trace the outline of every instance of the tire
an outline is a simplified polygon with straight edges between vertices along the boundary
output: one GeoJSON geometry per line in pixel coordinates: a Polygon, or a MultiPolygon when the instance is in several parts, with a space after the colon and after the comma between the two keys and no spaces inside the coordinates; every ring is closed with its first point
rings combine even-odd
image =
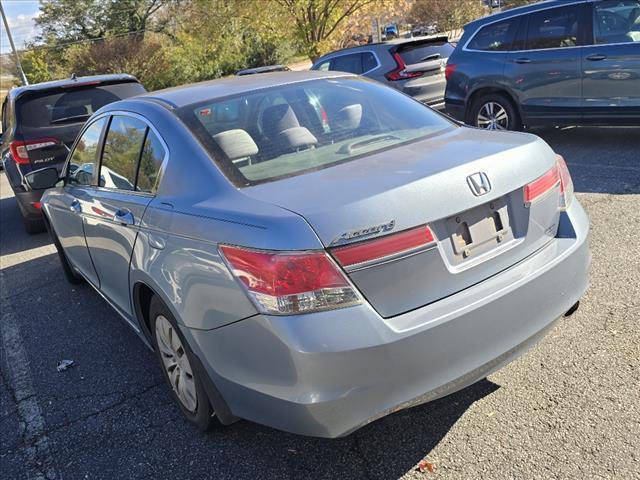
{"type": "Polygon", "coordinates": [[[492,93],[477,98],[473,103],[469,112],[468,123],[478,128],[493,130],[510,130],[517,131],[522,130],[522,125],[519,114],[514,104],[507,96],[497,93],[492,93]]]}
{"type": "Polygon", "coordinates": [[[45,227],[43,221],[40,219],[25,218],[27,217],[22,216],[22,219],[25,231],[30,235],[34,235],[45,231],[45,227]]]}
{"type": "Polygon", "coordinates": [[[198,376],[197,370],[191,366],[195,365],[194,355],[177,325],[176,321],[168,308],[158,297],[154,296],[151,301],[149,311],[151,328],[155,349],[163,375],[170,389],[172,396],[187,420],[201,431],[207,431],[214,423],[214,411],[209,401],[203,382],[198,376]]]}
{"type": "Polygon", "coordinates": [[[67,258],[57,236],[53,230],[49,221],[43,213],[43,218],[42,222],[49,234],[58,254],[65,278],[70,284],[77,285],[85,282],[85,279],[78,273],[73,268],[67,258]]]}

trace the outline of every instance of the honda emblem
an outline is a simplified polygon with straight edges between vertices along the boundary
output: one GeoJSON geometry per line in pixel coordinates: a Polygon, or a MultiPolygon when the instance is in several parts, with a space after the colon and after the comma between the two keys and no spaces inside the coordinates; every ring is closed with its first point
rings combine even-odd
{"type": "Polygon", "coordinates": [[[484,172],[477,172],[467,177],[467,182],[472,192],[476,196],[481,196],[491,191],[491,185],[487,176],[484,172]]]}

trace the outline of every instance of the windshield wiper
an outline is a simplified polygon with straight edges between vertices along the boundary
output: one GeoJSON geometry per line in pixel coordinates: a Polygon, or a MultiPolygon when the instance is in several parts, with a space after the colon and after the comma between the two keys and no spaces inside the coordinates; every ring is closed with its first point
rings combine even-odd
{"type": "Polygon", "coordinates": [[[58,118],[50,122],[51,124],[62,123],[70,121],[76,121],[85,120],[89,118],[91,114],[81,114],[83,115],[70,116],[68,117],[58,118]]]}

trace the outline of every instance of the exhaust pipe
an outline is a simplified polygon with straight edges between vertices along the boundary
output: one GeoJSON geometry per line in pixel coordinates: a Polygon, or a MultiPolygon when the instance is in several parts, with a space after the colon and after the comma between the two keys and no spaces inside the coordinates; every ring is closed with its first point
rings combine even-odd
{"type": "Polygon", "coordinates": [[[579,301],[575,303],[564,315],[565,318],[569,317],[575,313],[578,310],[580,303],[579,301]]]}

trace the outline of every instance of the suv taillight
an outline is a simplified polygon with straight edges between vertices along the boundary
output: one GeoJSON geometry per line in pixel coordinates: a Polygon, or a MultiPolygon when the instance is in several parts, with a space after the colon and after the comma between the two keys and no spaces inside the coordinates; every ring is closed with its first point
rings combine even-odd
{"type": "Polygon", "coordinates": [[[448,81],[453,73],[456,71],[457,66],[458,65],[454,64],[447,63],[445,67],[445,79],[448,81]]]}
{"type": "Polygon", "coordinates": [[[561,155],[556,155],[556,164],[548,171],[537,179],[524,186],[524,197],[525,205],[529,206],[536,201],[541,198],[548,192],[559,185],[560,189],[560,202],[559,209],[566,210],[570,204],[573,197],[573,183],[568,168],[564,159],[561,155]]]}
{"type": "Polygon", "coordinates": [[[9,147],[12,155],[16,163],[21,164],[28,164],[30,161],[28,152],[61,144],[60,140],[55,138],[47,137],[45,138],[33,139],[25,141],[16,140],[9,142],[9,147]]]}
{"type": "Polygon", "coordinates": [[[278,252],[253,250],[233,246],[221,245],[219,249],[235,277],[238,279],[260,311],[269,314],[285,315],[307,313],[346,307],[362,303],[360,296],[339,268],[325,252],[278,252]]]}
{"type": "Polygon", "coordinates": [[[399,53],[395,52],[392,55],[397,65],[395,69],[385,74],[385,78],[390,81],[394,81],[412,78],[418,77],[422,76],[424,72],[420,71],[406,72],[406,65],[399,53]]]}

